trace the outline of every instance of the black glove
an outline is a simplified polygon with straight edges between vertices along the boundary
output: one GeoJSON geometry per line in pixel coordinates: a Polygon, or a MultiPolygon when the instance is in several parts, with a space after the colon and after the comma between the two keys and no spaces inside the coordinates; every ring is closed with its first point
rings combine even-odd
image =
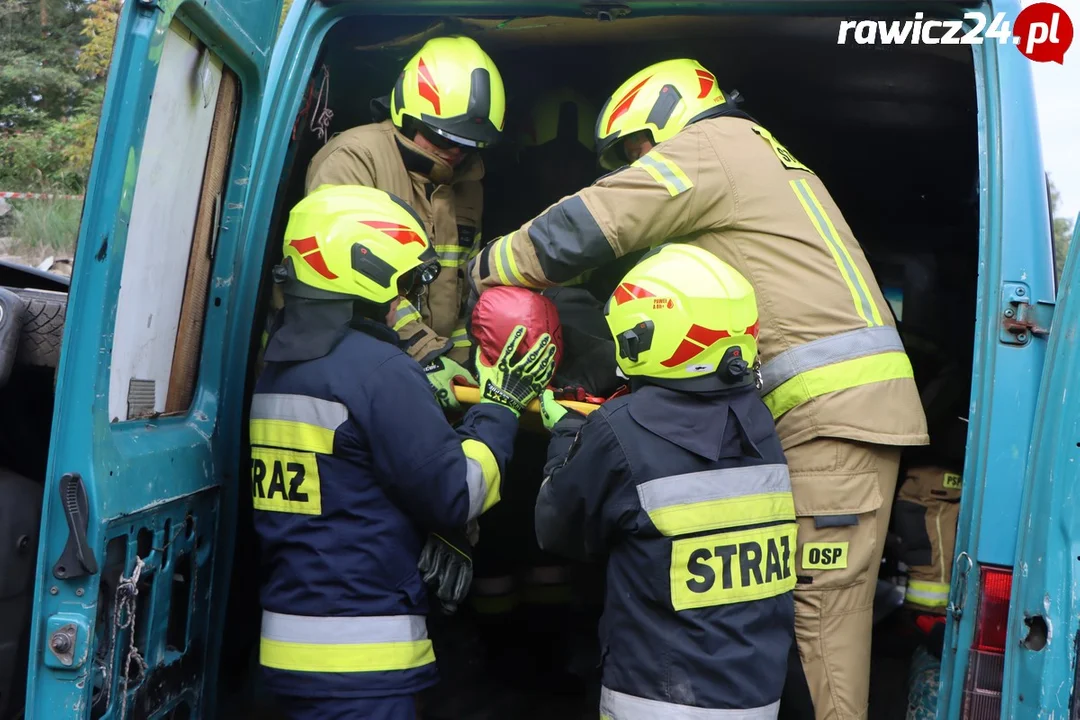
{"type": "Polygon", "coordinates": [[[422,577],[438,598],[447,614],[453,614],[469,592],[473,575],[472,548],[464,529],[456,533],[431,533],[419,557],[418,568],[422,577]]]}

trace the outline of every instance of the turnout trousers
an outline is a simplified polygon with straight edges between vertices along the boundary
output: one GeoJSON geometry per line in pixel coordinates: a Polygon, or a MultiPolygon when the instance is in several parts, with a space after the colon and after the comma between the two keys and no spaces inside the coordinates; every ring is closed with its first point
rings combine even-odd
{"type": "Polygon", "coordinates": [[[813,700],[817,720],[866,720],[868,712],[873,602],[899,468],[901,448],[834,438],[817,438],[786,450],[798,524],[795,601],[796,639],[813,700]]]}

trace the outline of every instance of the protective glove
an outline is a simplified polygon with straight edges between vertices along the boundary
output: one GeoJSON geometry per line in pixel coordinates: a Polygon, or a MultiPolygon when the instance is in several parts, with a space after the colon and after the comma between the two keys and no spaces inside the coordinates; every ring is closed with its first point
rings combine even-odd
{"type": "Polygon", "coordinates": [[[418,568],[424,581],[433,591],[447,614],[453,614],[467,595],[470,588],[473,575],[472,550],[464,529],[458,533],[431,533],[421,553],[418,564],[418,568]]]}
{"type": "Polygon", "coordinates": [[[453,391],[453,384],[477,386],[477,380],[460,364],[446,356],[439,356],[423,368],[429,382],[435,390],[436,395],[441,407],[460,411],[461,407],[453,391]]]}
{"type": "Polygon", "coordinates": [[[492,403],[504,406],[519,416],[526,406],[546,387],[554,372],[556,347],[547,333],[542,335],[521,360],[515,362],[513,359],[525,334],[525,326],[517,325],[511,333],[496,364],[490,367],[484,362],[482,353],[478,353],[476,365],[481,393],[481,403],[492,403]]]}
{"type": "Polygon", "coordinates": [[[550,431],[555,425],[569,416],[568,420],[569,424],[579,425],[585,420],[585,416],[558,403],[552,390],[547,389],[540,395],[541,415],[544,427],[550,431]]]}

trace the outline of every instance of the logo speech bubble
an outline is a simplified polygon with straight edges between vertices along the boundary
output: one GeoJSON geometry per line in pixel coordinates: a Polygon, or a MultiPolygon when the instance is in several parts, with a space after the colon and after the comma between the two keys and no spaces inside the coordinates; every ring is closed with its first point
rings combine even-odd
{"type": "Polygon", "coordinates": [[[1064,55],[1071,45],[1074,35],[1074,28],[1070,17],[1062,8],[1053,3],[1039,2],[1024,8],[1017,17],[1013,28],[1014,42],[1021,53],[1030,60],[1037,62],[1047,62],[1051,61],[1063,64],[1064,55]]]}

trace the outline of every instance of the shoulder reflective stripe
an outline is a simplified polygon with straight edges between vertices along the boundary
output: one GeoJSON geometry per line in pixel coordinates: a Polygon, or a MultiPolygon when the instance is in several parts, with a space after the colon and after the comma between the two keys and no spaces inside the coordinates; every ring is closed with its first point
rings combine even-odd
{"type": "Polygon", "coordinates": [[[845,282],[850,290],[858,315],[870,327],[883,324],[879,311],[871,296],[865,280],[859,271],[830,219],[806,179],[797,179],[789,183],[815,228],[832,255],[845,282]]]}
{"type": "Polygon", "coordinates": [[[907,602],[915,603],[927,607],[947,607],[950,586],[946,583],[927,582],[909,579],[906,590],[905,598],[907,602]]]}
{"type": "Polygon", "coordinates": [[[872,328],[862,328],[814,340],[784,351],[763,365],[761,369],[762,385],[760,395],[767,395],[784,383],[802,373],[838,362],[885,352],[904,352],[905,348],[897,330],[892,325],[872,328]]]}
{"type": "Polygon", "coordinates": [[[685,173],[673,162],[656,151],[652,150],[635,161],[632,166],[642,167],[655,180],[666,188],[671,196],[676,196],[692,188],[693,184],[685,173]]]}
{"type": "Polygon", "coordinates": [[[426,629],[425,619],[421,616],[317,617],[286,615],[264,611],[261,636],[260,663],[265,666],[282,670],[305,672],[363,672],[399,670],[419,667],[434,662],[434,654],[426,629]]]}
{"type": "Polygon", "coordinates": [[[333,453],[334,431],[348,418],[347,408],[341,403],[301,395],[260,393],[253,397],[251,406],[250,441],[252,445],[264,445],[325,454],[333,453]]]}
{"type": "Polygon", "coordinates": [[[913,369],[905,352],[888,352],[836,363],[802,373],[783,384],[763,399],[774,419],[813,398],[841,390],[889,380],[913,378],[913,369]]]}
{"type": "Polygon", "coordinates": [[[495,266],[496,273],[504,285],[510,285],[522,287],[532,287],[520,272],[517,266],[511,245],[513,235],[505,235],[495,240],[496,246],[493,259],[495,266]]]}
{"type": "Polygon", "coordinates": [[[642,507],[659,531],[666,537],[696,532],[795,519],[794,505],[787,465],[762,465],[756,466],[713,470],[654,479],[639,485],[637,491],[642,507]]]}
{"type": "Polygon", "coordinates": [[[467,475],[466,479],[468,486],[470,511],[468,520],[473,520],[498,502],[500,497],[501,476],[496,459],[488,447],[481,442],[473,439],[462,440],[462,449],[467,459],[467,475]]]}
{"type": "Polygon", "coordinates": [[[665,720],[776,720],[779,712],[779,700],[767,706],[744,709],[713,709],[696,707],[658,701],[622,693],[603,687],[600,700],[600,715],[615,720],[656,720],[661,717],[665,720]]]}

